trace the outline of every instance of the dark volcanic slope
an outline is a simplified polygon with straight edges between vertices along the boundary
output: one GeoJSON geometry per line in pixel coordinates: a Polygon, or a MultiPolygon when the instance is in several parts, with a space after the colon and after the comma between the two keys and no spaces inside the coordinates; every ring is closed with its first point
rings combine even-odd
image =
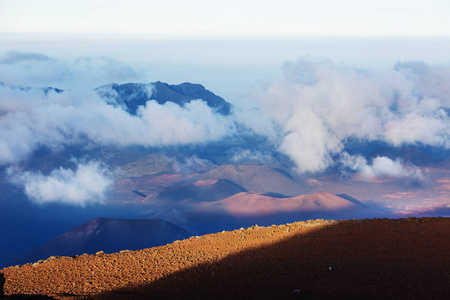
{"type": "Polygon", "coordinates": [[[292,178],[290,174],[281,169],[276,168],[268,165],[230,165],[226,164],[215,168],[205,173],[192,175],[189,180],[225,179],[231,181],[248,190],[251,191],[266,193],[282,193],[282,194],[295,196],[301,194],[303,194],[308,191],[308,187],[292,178]]]}
{"type": "Polygon", "coordinates": [[[51,256],[66,256],[79,255],[84,253],[93,254],[99,251],[111,253],[123,250],[136,250],[168,244],[175,240],[187,238],[191,236],[188,232],[173,224],[160,219],[128,220],[124,219],[102,218],[96,218],[63,234],[33,250],[29,253],[20,258],[19,263],[23,263],[47,258],[51,256]]]}
{"type": "Polygon", "coordinates": [[[248,191],[231,181],[223,179],[213,179],[211,180],[200,180],[195,182],[182,184],[184,185],[167,187],[152,199],[153,202],[170,203],[184,202],[185,204],[191,202],[193,203],[206,201],[208,202],[217,201],[245,191],[248,191]]]}
{"type": "Polygon", "coordinates": [[[75,258],[69,257],[56,258],[39,263],[4,269],[6,294],[44,294],[65,299],[87,297],[98,299],[330,299],[450,299],[450,252],[450,218],[410,218],[397,220],[380,219],[374,220],[326,221],[320,220],[294,223],[280,226],[257,227],[195,237],[168,245],[139,251],[130,251],[113,254],[83,255],[75,258]]]}
{"type": "Polygon", "coordinates": [[[201,84],[184,83],[177,85],[171,85],[158,81],[158,82],[146,84],[138,83],[114,84],[104,85],[96,89],[97,93],[102,97],[106,99],[108,103],[122,107],[132,114],[135,114],[139,106],[143,106],[148,100],[156,100],[159,104],[163,104],[169,101],[183,106],[193,100],[201,99],[207,103],[209,107],[215,108],[220,114],[227,115],[230,113],[231,104],[227,102],[222,98],[207,90],[201,84]]]}

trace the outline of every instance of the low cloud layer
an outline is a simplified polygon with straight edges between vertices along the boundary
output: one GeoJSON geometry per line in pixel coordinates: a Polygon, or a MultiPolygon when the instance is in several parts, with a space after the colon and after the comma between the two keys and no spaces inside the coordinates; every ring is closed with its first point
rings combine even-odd
{"type": "Polygon", "coordinates": [[[206,159],[199,158],[197,155],[193,155],[185,158],[181,158],[177,159],[176,158],[172,159],[173,166],[175,171],[178,173],[190,174],[198,172],[206,172],[210,170],[215,167],[216,167],[216,165],[210,161],[206,159]]]}
{"type": "Polygon", "coordinates": [[[108,105],[92,91],[83,93],[67,92],[61,94],[51,93],[44,97],[40,91],[32,92],[17,90],[10,90],[6,99],[0,105],[0,110],[3,114],[0,119],[0,164],[12,163],[25,159],[40,146],[55,148],[66,145],[80,144],[86,140],[96,144],[103,145],[130,146],[130,145],[157,146],[183,145],[201,143],[217,140],[234,133],[234,124],[230,119],[216,113],[201,100],[191,102],[182,107],[174,103],[168,102],[162,105],[154,101],[147,102],[146,106],[139,109],[136,116],[131,115],[119,107],[108,105]]]}
{"type": "MultiPolygon", "coordinates": [[[[323,170],[333,163],[333,158],[344,150],[346,138],[354,138],[368,141],[381,140],[395,146],[410,144],[426,145],[450,149],[450,93],[448,85],[450,81],[450,66],[436,66],[418,62],[398,63],[393,70],[384,72],[364,70],[339,65],[329,61],[320,61],[300,60],[284,66],[284,73],[282,77],[264,84],[254,92],[253,97],[263,116],[267,125],[272,123],[278,134],[278,149],[289,156],[295,163],[299,172],[314,172],[323,170]]],[[[260,132],[260,125],[254,130],[260,132]]],[[[251,122],[245,123],[251,127],[251,122]]]]}
{"type": "Polygon", "coordinates": [[[345,167],[350,169],[355,172],[357,172],[353,179],[357,180],[371,182],[391,180],[404,179],[421,182],[425,181],[426,177],[419,168],[411,164],[404,163],[399,159],[393,160],[384,156],[374,158],[370,164],[368,162],[364,157],[358,155],[352,156],[345,153],[341,156],[340,163],[345,167]]]}
{"type": "Polygon", "coordinates": [[[27,53],[15,51],[5,52],[1,57],[0,55],[0,64],[15,64],[23,62],[28,62],[51,61],[50,57],[47,56],[41,53],[33,53],[27,52],[27,53]]]}
{"type": "MultiPolygon", "coordinates": [[[[15,164],[28,159],[40,146],[58,150],[68,146],[112,146],[123,147],[136,145],[150,147],[201,144],[219,140],[236,132],[234,120],[217,113],[201,100],[192,101],[182,107],[172,102],[167,102],[162,105],[153,100],[138,108],[136,115],[131,114],[119,106],[110,105],[92,89],[111,81],[120,81],[138,77],[139,74],[127,66],[106,58],[78,58],[70,62],[49,57],[39,53],[10,52],[0,56],[0,85],[0,93],[2,97],[0,104],[0,165],[6,166],[15,164]],[[60,88],[71,87],[62,92],[52,89],[44,89],[50,86],[60,88]]],[[[38,203],[59,202],[82,205],[102,201],[104,194],[113,182],[99,163],[80,164],[76,169],[55,169],[47,176],[40,173],[22,172],[9,168],[7,174],[11,181],[23,188],[29,198],[38,203]]],[[[154,92],[149,88],[148,93],[154,92]]]]}
{"type": "Polygon", "coordinates": [[[231,156],[231,161],[232,161],[237,164],[247,164],[251,162],[259,164],[269,164],[274,162],[273,153],[268,152],[264,151],[259,151],[255,150],[255,151],[248,149],[237,148],[230,150],[228,154],[231,156]]]}
{"type": "Polygon", "coordinates": [[[91,89],[103,84],[111,82],[121,82],[129,80],[137,80],[144,76],[144,72],[131,67],[121,62],[111,58],[101,56],[97,57],[87,56],[77,57],[70,59],[53,58],[41,53],[12,51],[4,53],[0,53],[0,82],[4,83],[10,86],[27,86],[44,87],[51,86],[64,89],[85,88],[91,89]]]}
{"type": "Polygon", "coordinates": [[[7,172],[11,182],[22,188],[29,199],[38,204],[42,204],[58,202],[74,205],[84,206],[88,204],[101,203],[104,201],[106,193],[113,187],[113,180],[111,175],[107,169],[98,162],[89,162],[89,163],[77,165],[76,170],[60,168],[54,170],[47,176],[39,172],[24,172],[10,167],[7,172]]]}

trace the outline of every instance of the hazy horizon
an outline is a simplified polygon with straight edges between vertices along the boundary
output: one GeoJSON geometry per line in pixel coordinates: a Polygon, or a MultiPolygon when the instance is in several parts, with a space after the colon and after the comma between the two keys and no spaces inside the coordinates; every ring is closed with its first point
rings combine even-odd
{"type": "Polygon", "coordinates": [[[83,82],[82,78],[60,78],[56,81],[45,77],[30,83],[27,78],[18,78],[17,84],[36,86],[52,86],[64,89],[94,88],[100,85],[113,82],[117,83],[136,82],[146,83],[160,81],[176,84],[184,82],[200,83],[232,103],[239,105],[247,93],[264,81],[271,80],[281,74],[283,65],[294,62],[299,59],[318,61],[330,60],[339,65],[370,70],[390,70],[399,62],[412,61],[422,61],[429,64],[439,64],[446,65],[450,63],[447,53],[450,53],[450,37],[387,37],[287,36],[283,37],[273,36],[214,36],[210,38],[198,35],[194,40],[191,36],[176,35],[160,37],[153,35],[70,34],[58,33],[42,34],[0,33],[0,56],[5,57],[8,52],[39,53],[65,65],[80,69],[81,61],[92,61],[95,69],[95,64],[113,64],[122,66],[122,73],[92,74],[83,82]]]}

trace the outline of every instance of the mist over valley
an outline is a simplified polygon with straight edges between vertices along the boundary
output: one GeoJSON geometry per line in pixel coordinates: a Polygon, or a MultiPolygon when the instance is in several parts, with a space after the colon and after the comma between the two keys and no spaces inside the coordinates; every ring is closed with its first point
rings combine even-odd
{"type": "MultiPolygon", "coordinates": [[[[46,86],[36,87],[3,83],[0,87],[3,98],[1,105],[1,188],[2,264],[22,263],[55,255],[76,255],[76,250],[58,252],[59,247],[38,246],[58,236],[63,237],[73,228],[98,218],[165,220],[192,236],[255,225],[267,225],[321,218],[332,219],[419,216],[449,216],[450,151],[449,93],[445,84],[450,78],[449,67],[418,62],[398,63],[392,71],[359,70],[326,61],[301,60],[285,65],[282,76],[253,90],[250,96],[255,106],[249,109],[230,103],[200,84],[135,83],[109,84],[82,91],[46,86]]],[[[2,65],[48,62],[53,59],[37,53],[8,53],[3,56],[2,65]]],[[[96,253],[100,248],[80,245],[100,242],[94,239],[90,242],[71,242],[79,252],[96,253]]],[[[124,250],[130,246],[105,240],[103,252],[124,250]]],[[[168,243],[178,238],[167,236],[167,240],[142,244],[141,248],[168,243]]],[[[99,232],[112,230],[107,223],[99,232]]]]}

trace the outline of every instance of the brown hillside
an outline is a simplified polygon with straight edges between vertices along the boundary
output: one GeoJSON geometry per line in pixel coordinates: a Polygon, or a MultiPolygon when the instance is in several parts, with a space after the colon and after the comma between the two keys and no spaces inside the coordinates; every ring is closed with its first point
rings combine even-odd
{"type": "Polygon", "coordinates": [[[213,203],[205,203],[204,206],[210,206],[218,204],[222,204],[227,211],[233,215],[239,216],[240,215],[246,216],[255,215],[266,215],[278,213],[295,212],[311,213],[312,212],[325,212],[329,213],[337,211],[352,209],[357,207],[357,205],[348,200],[342,198],[333,194],[325,192],[302,195],[294,197],[281,198],[271,197],[260,193],[252,192],[243,192],[213,203]]]}
{"type": "Polygon", "coordinates": [[[43,262],[2,269],[6,279],[5,294],[40,294],[62,299],[86,298],[101,299],[319,299],[327,298],[352,299],[450,299],[450,218],[410,218],[394,220],[307,221],[278,226],[250,228],[192,238],[164,246],[138,251],[124,251],[112,254],[83,255],[75,257],[51,258],[43,262]]]}
{"type": "Polygon", "coordinates": [[[192,181],[214,179],[224,179],[229,180],[250,191],[254,191],[266,193],[271,192],[282,193],[288,195],[296,195],[303,194],[308,191],[308,187],[292,178],[290,174],[281,167],[266,165],[222,165],[205,173],[197,174],[187,177],[186,181],[192,181]]]}

